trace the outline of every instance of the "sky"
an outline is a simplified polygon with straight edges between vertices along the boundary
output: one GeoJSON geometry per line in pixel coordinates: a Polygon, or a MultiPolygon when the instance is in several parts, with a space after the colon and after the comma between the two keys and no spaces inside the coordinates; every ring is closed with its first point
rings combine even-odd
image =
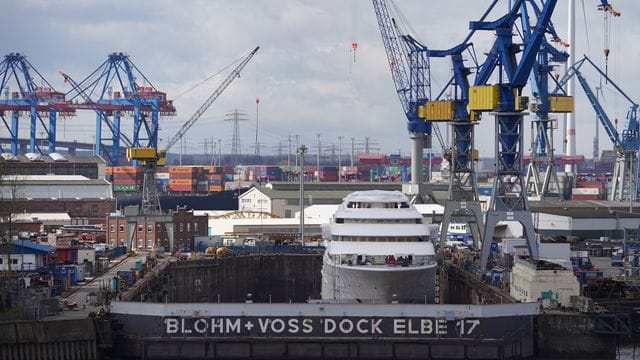
{"type": "MultiPolygon", "coordinates": [[[[372,152],[409,154],[411,146],[401,105],[397,97],[371,2],[363,0],[306,0],[168,1],[9,0],[5,2],[0,17],[0,47],[5,53],[23,52],[32,64],[58,91],[69,91],[57,72],[61,70],[79,81],[100,65],[111,52],[125,52],[159,90],[166,92],[177,108],[177,116],[161,119],[160,139],[167,141],[218,86],[230,70],[225,71],[206,82],[201,82],[260,45],[260,50],[243,71],[189,131],[185,141],[188,152],[203,153],[206,139],[221,139],[224,153],[231,151],[233,124],[225,119],[234,108],[244,111],[247,120],[240,123],[241,151],[246,154],[253,154],[257,124],[261,154],[276,153],[280,143],[285,154],[290,137],[295,148],[295,135],[315,153],[319,134],[323,150],[338,143],[341,135],[344,154],[351,151],[351,138],[360,145],[368,138],[372,152]],[[355,53],[351,51],[353,42],[359,44],[355,53]]],[[[400,0],[395,2],[412,35],[431,48],[448,48],[461,42],[468,32],[468,22],[478,18],[489,4],[489,0],[400,0]]],[[[623,16],[612,20],[609,26],[609,75],[635,100],[640,92],[639,69],[635,64],[640,55],[640,23],[632,21],[640,13],[640,2],[610,1],[623,16]]],[[[605,24],[602,12],[596,10],[597,0],[576,0],[576,55],[588,53],[599,64],[604,64],[605,24]]],[[[596,124],[595,115],[581,89],[576,89],[577,152],[591,157],[596,124]]],[[[93,142],[95,116],[85,111],[75,117],[59,120],[58,139],[93,142]]],[[[486,116],[476,130],[476,145],[482,157],[493,156],[495,134],[493,117],[486,116]]],[[[611,86],[603,84],[604,102],[611,118],[619,118],[622,128],[629,104],[611,91],[611,86]]],[[[438,93],[449,76],[449,62],[438,60],[431,63],[433,92],[438,93]]],[[[559,0],[553,20],[558,31],[566,40],[567,0],[559,0]]],[[[491,45],[493,34],[483,32],[472,40],[481,60],[491,45]]],[[[555,133],[556,154],[562,151],[563,117],[558,115],[558,128],[555,133]]],[[[488,18],[495,19],[506,13],[507,1],[502,1],[488,18]]],[[[611,145],[600,126],[600,149],[610,149],[611,145]]],[[[525,120],[525,144],[529,143],[530,115],[525,120]]],[[[24,120],[19,137],[27,138],[28,124],[24,120]]],[[[594,72],[585,71],[593,86],[598,79],[594,72]]],[[[132,120],[123,121],[126,131],[131,132],[132,120]]],[[[9,135],[5,127],[0,124],[0,137],[9,135]]]]}

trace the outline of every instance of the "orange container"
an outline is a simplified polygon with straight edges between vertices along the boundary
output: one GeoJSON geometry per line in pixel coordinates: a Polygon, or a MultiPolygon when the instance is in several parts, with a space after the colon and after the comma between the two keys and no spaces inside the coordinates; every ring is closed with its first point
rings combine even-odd
{"type": "Polygon", "coordinates": [[[220,185],[210,185],[209,187],[209,191],[212,192],[218,192],[222,191],[222,186],[220,185]]]}
{"type": "Polygon", "coordinates": [[[176,185],[193,186],[194,183],[193,180],[189,179],[170,179],[169,182],[170,185],[176,185]]]}
{"type": "Polygon", "coordinates": [[[114,167],[112,167],[108,166],[107,168],[106,166],[106,174],[113,174],[114,167]]]}
{"type": "Polygon", "coordinates": [[[172,173],[177,173],[181,172],[186,173],[190,173],[199,172],[201,169],[201,167],[189,166],[170,166],[169,168],[169,172],[172,173]]]}
{"type": "Polygon", "coordinates": [[[119,173],[137,173],[141,172],[141,169],[139,167],[129,166],[122,166],[118,167],[113,167],[113,172],[114,174],[119,173]]]}

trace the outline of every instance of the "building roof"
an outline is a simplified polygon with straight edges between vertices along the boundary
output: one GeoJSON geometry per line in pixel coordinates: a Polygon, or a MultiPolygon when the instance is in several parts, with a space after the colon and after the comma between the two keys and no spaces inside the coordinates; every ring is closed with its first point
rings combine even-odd
{"type": "Polygon", "coordinates": [[[97,163],[98,164],[105,164],[105,160],[98,156],[73,156],[65,154],[64,155],[58,154],[50,154],[54,156],[46,155],[37,156],[34,161],[25,155],[11,156],[7,156],[8,159],[0,155],[0,162],[7,161],[7,162],[26,163],[66,163],[89,164],[97,163]]]}
{"type": "MultiPolygon", "coordinates": [[[[351,192],[366,190],[402,190],[402,183],[396,182],[315,182],[305,182],[304,186],[306,190],[314,191],[312,190],[327,190],[338,189],[351,192]]],[[[298,191],[299,187],[299,182],[270,182],[266,187],[276,190],[283,190],[298,191]]],[[[431,184],[425,184],[425,186],[429,186],[434,191],[448,191],[449,185],[448,183],[435,183],[431,184]]]]}
{"type": "Polygon", "coordinates": [[[13,215],[13,221],[18,222],[33,222],[40,221],[44,223],[56,222],[70,223],[71,217],[66,213],[17,213],[13,215]]]}
{"type": "Polygon", "coordinates": [[[0,253],[5,254],[30,253],[45,254],[55,252],[56,248],[50,246],[32,242],[28,241],[14,240],[12,244],[6,243],[0,245],[0,253]],[[20,248],[27,250],[28,251],[21,251],[20,248]]]}
{"type": "MultiPolygon", "coordinates": [[[[315,199],[336,199],[340,201],[353,191],[346,191],[326,190],[322,191],[316,190],[311,190],[307,191],[305,187],[304,195],[306,199],[311,199],[312,202],[314,198],[315,199]]],[[[299,199],[300,194],[298,190],[276,190],[262,186],[254,188],[267,196],[272,199],[299,199]]],[[[244,194],[239,196],[242,197],[244,194]]]]}
{"type": "Polygon", "coordinates": [[[77,175],[9,175],[9,180],[0,186],[0,197],[5,198],[10,198],[15,197],[19,199],[63,199],[86,198],[92,199],[101,198],[111,199],[113,195],[110,183],[104,179],[90,179],[83,176],[77,175]]]}
{"type": "Polygon", "coordinates": [[[565,216],[573,218],[640,218],[640,207],[637,203],[633,205],[630,212],[629,204],[624,202],[603,200],[589,200],[567,201],[542,200],[538,201],[529,201],[531,212],[545,213],[554,215],[565,216]]]}
{"type": "MultiPolygon", "coordinates": [[[[361,182],[357,183],[337,182],[323,182],[319,183],[304,183],[305,200],[313,203],[313,199],[336,200],[336,203],[341,203],[346,196],[356,191],[375,190],[386,190],[390,191],[395,190],[402,191],[402,183],[381,183],[361,182]]],[[[272,199],[299,199],[299,183],[291,182],[273,182],[263,186],[258,186],[241,195],[240,198],[250,193],[251,190],[255,189],[272,199]]],[[[448,198],[448,184],[441,183],[439,184],[428,184],[431,188],[433,195],[439,203],[448,198]]]]}

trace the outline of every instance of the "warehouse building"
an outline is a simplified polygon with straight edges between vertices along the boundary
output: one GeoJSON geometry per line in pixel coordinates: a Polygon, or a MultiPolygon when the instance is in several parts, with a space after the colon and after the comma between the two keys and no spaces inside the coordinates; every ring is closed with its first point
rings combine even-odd
{"type": "MultiPolygon", "coordinates": [[[[300,208],[300,195],[298,183],[280,182],[273,182],[263,186],[255,187],[238,196],[238,210],[248,211],[268,212],[283,218],[292,218],[300,208]]],[[[348,194],[356,191],[375,190],[402,191],[402,183],[366,183],[360,182],[358,183],[304,183],[304,203],[305,207],[313,205],[339,205],[348,194]]],[[[432,194],[438,199],[447,199],[448,184],[432,184],[432,194]]]]}
{"type": "Polygon", "coordinates": [[[3,171],[6,175],[78,175],[86,177],[90,179],[104,179],[106,172],[106,163],[100,156],[85,156],[79,157],[54,153],[43,155],[32,153],[17,156],[9,153],[2,153],[0,156],[0,162],[5,164],[3,171]]]}
{"type": "Polygon", "coordinates": [[[625,229],[638,229],[640,225],[640,207],[629,207],[629,204],[615,201],[597,200],[583,200],[579,201],[535,201],[530,203],[533,216],[533,222],[537,232],[543,237],[574,236],[583,239],[624,239],[625,229]]]}

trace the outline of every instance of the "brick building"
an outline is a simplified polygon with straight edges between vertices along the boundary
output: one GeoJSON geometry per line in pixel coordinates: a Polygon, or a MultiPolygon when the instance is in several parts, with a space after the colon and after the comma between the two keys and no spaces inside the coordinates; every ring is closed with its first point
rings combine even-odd
{"type": "MultiPolygon", "coordinates": [[[[207,236],[208,216],[197,216],[193,214],[193,210],[187,210],[183,207],[178,207],[172,214],[174,227],[173,232],[174,243],[175,249],[193,249],[194,245],[193,240],[195,236],[207,236]]],[[[146,221],[142,220],[137,223],[133,236],[133,246],[140,249],[151,249],[155,243],[160,247],[167,249],[169,248],[169,239],[164,224],[151,221],[146,221]]],[[[116,246],[127,245],[127,235],[128,223],[125,216],[121,213],[117,212],[108,215],[106,222],[106,240],[108,244],[116,246]]]]}

